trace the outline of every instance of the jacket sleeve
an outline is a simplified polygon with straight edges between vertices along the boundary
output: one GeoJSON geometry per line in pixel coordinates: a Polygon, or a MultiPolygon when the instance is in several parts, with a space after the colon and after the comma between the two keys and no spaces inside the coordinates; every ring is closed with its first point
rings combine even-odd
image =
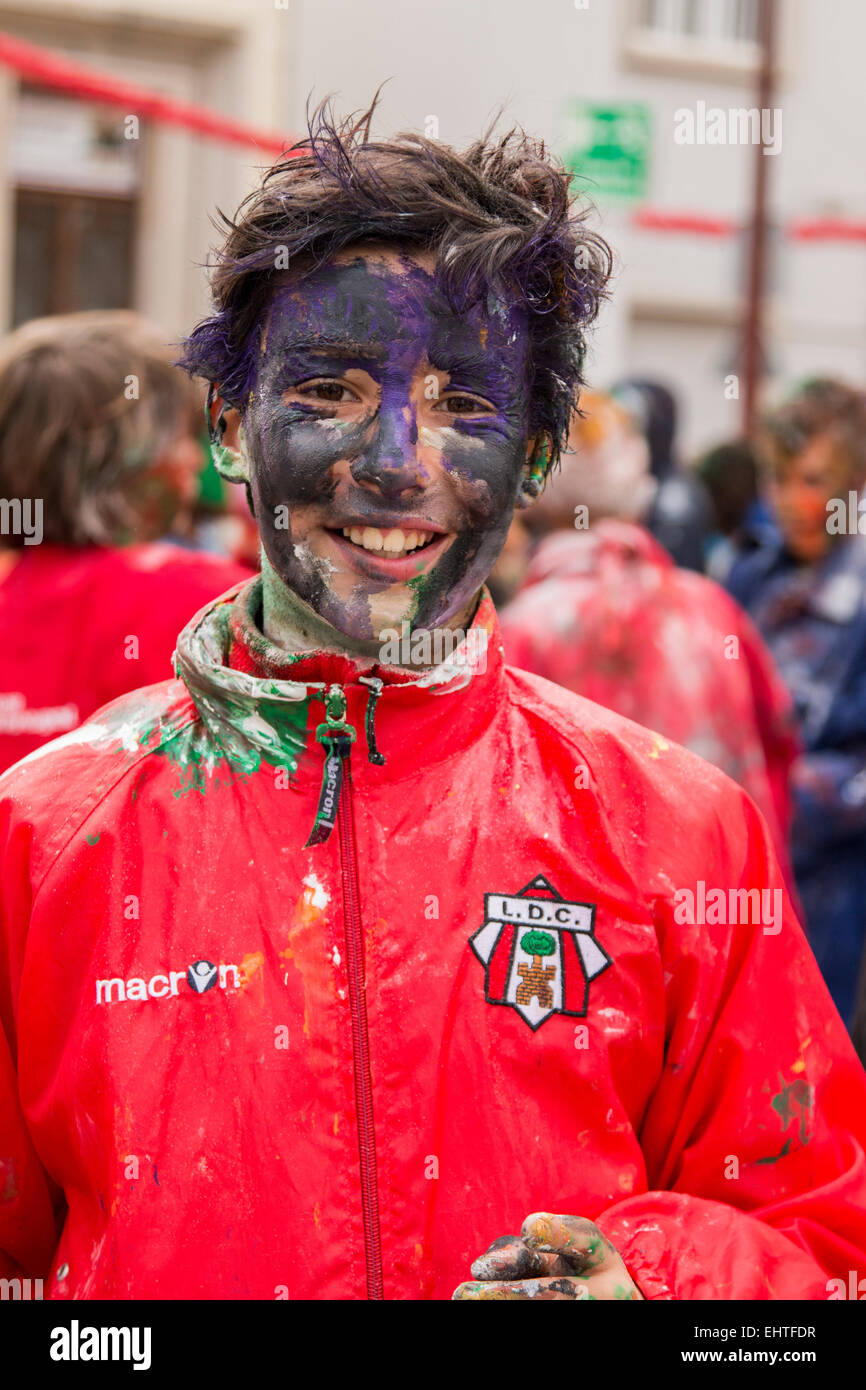
{"type": "Polygon", "coordinates": [[[833,845],[855,838],[862,839],[866,830],[866,744],[854,749],[805,752],[793,765],[791,785],[794,797],[795,819],[794,841],[798,850],[798,861],[809,861],[813,855],[822,854],[833,845]]]}
{"type": "Polygon", "coordinates": [[[851,1270],[866,1276],[866,1078],[789,904],[764,820],[748,798],[731,788],[714,854],[707,850],[702,877],[708,886],[761,891],[761,917],[744,904],[734,915],[750,921],[734,926],[676,919],[701,916],[678,893],[657,902],[658,924],[667,989],[667,1037],[663,1072],[647,1107],[639,1133],[651,1190],[616,1203],[596,1218],[647,1298],[730,1300],[845,1297],[851,1270]]]}
{"type": "Polygon", "coordinates": [[[752,693],[756,719],[764,753],[769,781],[778,821],[784,839],[788,834],[791,821],[791,802],[789,784],[791,766],[800,749],[800,740],[797,736],[793,703],[766,645],[747,614],[740,610],[738,620],[746,668],[752,693]]]}
{"type": "Polygon", "coordinates": [[[16,1071],[18,1045],[16,1034],[17,997],[30,912],[28,830],[20,828],[10,833],[8,803],[0,806],[0,1277],[46,1278],[58,1240],[63,1206],[63,1195],[48,1176],[35,1151],[22,1110],[16,1071]]]}

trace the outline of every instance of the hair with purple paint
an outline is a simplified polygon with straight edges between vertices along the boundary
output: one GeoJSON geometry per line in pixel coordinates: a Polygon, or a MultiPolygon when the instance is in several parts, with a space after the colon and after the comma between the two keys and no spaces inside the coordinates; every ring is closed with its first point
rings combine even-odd
{"type": "Polygon", "coordinates": [[[265,173],[261,185],[244,200],[234,218],[218,214],[224,241],[211,264],[212,314],[197,325],[185,344],[181,366],[219,385],[222,398],[242,411],[255,382],[259,325],[277,283],[290,271],[300,274],[329,262],[338,251],[361,240],[377,240],[435,252],[437,282],[458,312],[492,293],[520,304],[527,313],[530,338],[529,433],[547,436],[548,468],[559,462],[582,379],[586,329],[597,314],[611,271],[611,252],[605,241],[586,225],[588,211],[570,191],[570,173],[548,153],[543,142],[514,127],[507,134],[494,135],[495,123],[463,152],[411,132],[383,141],[370,140],[370,127],[379,93],[365,113],[337,121],[327,98],[307,117],[308,135],[265,173]]]}

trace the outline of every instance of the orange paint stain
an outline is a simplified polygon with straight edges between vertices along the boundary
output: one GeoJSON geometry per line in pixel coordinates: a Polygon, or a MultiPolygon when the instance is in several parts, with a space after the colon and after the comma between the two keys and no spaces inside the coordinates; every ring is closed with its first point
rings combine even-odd
{"type": "Polygon", "coordinates": [[[800,1055],[797,1061],[793,1064],[791,1069],[794,1074],[800,1074],[806,1070],[806,1065],[803,1054],[811,1042],[811,1035],[802,1042],[800,1049],[800,1055]]]}
{"type": "Polygon", "coordinates": [[[243,989],[247,987],[255,974],[264,966],[264,955],[261,951],[246,954],[242,959],[240,965],[240,988],[243,989]]]}

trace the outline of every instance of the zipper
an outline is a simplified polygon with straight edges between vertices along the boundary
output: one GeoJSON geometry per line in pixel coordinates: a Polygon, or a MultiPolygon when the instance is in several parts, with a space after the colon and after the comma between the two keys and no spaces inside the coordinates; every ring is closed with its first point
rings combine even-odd
{"type": "Polygon", "coordinates": [[[340,793],[338,817],[340,844],[347,970],[353,1047],[354,1082],[358,1134],[367,1291],[368,1300],[383,1300],[382,1257],[375,1135],[366,997],[364,945],[360,911],[360,896],[353,808],[353,792],[350,763],[350,742],[340,749],[344,772],[340,793]]]}
{"type": "MultiPolygon", "coordinates": [[[[325,754],[319,801],[315,820],[305,847],[325,842],[338,823],[339,831],[345,941],[352,1038],[354,1084],[358,1137],[367,1292],[368,1300],[383,1300],[383,1286],[380,1219],[366,993],[364,941],[360,910],[360,891],[353,809],[353,793],[350,753],[357,734],[347,719],[347,699],[345,689],[333,683],[323,695],[326,718],[316,729],[316,740],[322,744],[325,754]]],[[[385,763],[376,747],[372,713],[383,685],[380,679],[364,681],[369,685],[366,730],[369,761],[385,763]]]]}

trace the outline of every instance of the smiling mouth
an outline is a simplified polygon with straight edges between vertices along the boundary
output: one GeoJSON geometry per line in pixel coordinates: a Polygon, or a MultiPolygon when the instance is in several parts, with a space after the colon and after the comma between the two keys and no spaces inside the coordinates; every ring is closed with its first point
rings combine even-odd
{"type": "Polygon", "coordinates": [[[387,528],[383,529],[371,526],[342,527],[342,536],[359,548],[385,559],[399,559],[424,550],[435,541],[440,538],[438,533],[416,529],[387,528]]]}
{"type": "Polygon", "coordinates": [[[381,528],[369,526],[346,526],[338,528],[326,528],[330,539],[344,558],[359,574],[379,583],[401,583],[420,575],[434,563],[453,540],[452,534],[412,527],[381,528]]]}

